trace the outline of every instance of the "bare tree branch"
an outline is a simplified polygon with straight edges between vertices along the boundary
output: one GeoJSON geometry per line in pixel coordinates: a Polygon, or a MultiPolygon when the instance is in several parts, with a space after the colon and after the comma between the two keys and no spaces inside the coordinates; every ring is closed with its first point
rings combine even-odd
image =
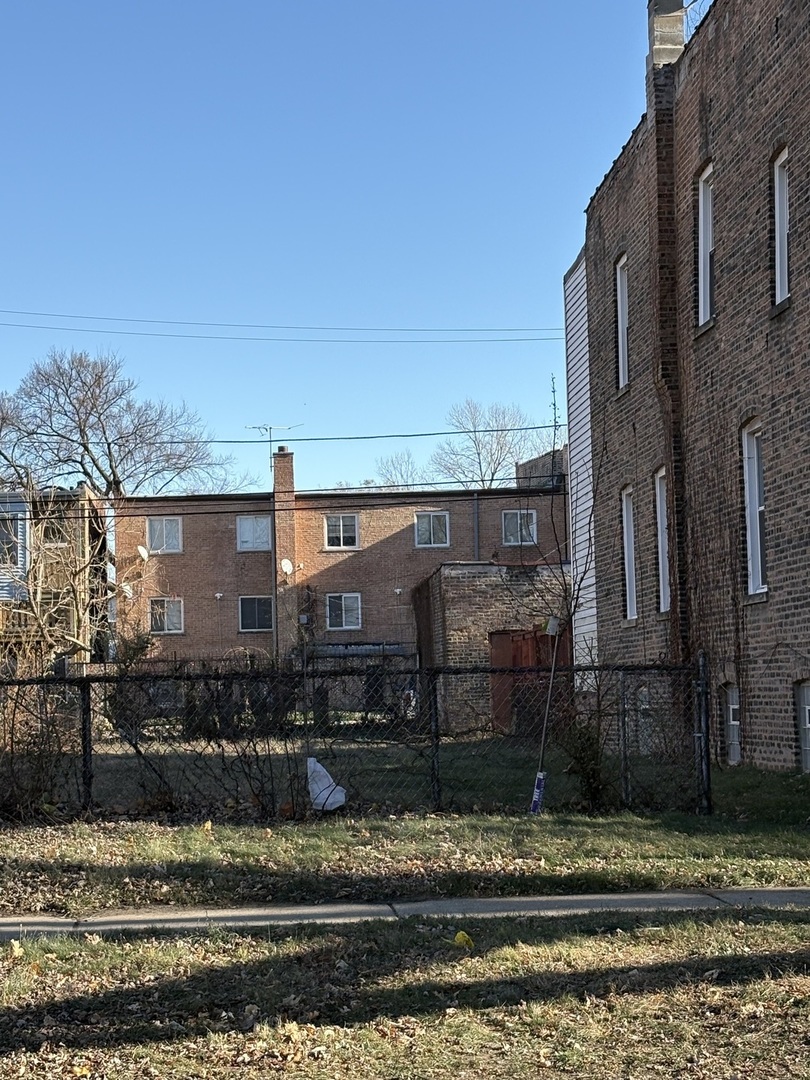
{"type": "Polygon", "coordinates": [[[535,433],[524,429],[531,426],[531,421],[518,406],[496,403],[485,406],[469,398],[452,407],[447,416],[448,425],[459,432],[459,436],[447,438],[437,446],[430,459],[430,467],[435,475],[456,481],[464,488],[483,487],[496,487],[514,484],[515,463],[532,455],[536,448],[535,433]]]}

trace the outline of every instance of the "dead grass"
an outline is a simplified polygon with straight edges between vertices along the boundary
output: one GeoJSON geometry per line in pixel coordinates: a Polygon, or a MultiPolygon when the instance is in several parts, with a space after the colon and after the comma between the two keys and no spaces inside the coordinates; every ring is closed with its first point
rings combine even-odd
{"type": "Polygon", "coordinates": [[[810,1007],[810,914],[793,912],[721,913],[699,917],[670,914],[649,918],[604,915],[585,919],[511,919],[456,923],[419,920],[252,935],[219,934],[176,938],[30,940],[7,948],[0,964],[0,1077],[176,1078],[263,1077],[282,1073],[308,1080],[353,1077],[395,1080],[556,1077],[647,1078],[656,1076],[724,1080],[810,1077],[808,1030],[810,1007]],[[464,929],[474,941],[471,951],[453,944],[457,929],[464,929]]]}

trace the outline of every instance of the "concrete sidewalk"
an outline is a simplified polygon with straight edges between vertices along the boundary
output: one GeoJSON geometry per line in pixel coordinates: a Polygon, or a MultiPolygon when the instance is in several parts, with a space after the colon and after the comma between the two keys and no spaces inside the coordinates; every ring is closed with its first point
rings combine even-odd
{"type": "Polygon", "coordinates": [[[244,930],[312,923],[338,924],[377,920],[398,920],[413,916],[455,918],[509,917],[582,915],[598,912],[694,911],[754,908],[810,907],[810,888],[779,889],[775,888],[661,892],[478,899],[466,898],[367,904],[339,903],[308,905],[272,905],[231,909],[177,908],[170,907],[123,910],[76,920],[44,915],[29,915],[0,918],[0,941],[23,936],[71,933],[113,935],[128,932],[178,933],[223,928],[244,930]]]}

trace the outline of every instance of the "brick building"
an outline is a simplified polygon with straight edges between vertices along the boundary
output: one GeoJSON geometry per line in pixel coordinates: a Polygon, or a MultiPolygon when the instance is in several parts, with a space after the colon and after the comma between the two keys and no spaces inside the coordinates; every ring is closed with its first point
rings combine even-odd
{"type": "Polygon", "coordinates": [[[802,225],[809,201],[807,125],[810,118],[810,9],[800,0],[715,0],[688,43],[684,35],[684,7],[678,0],[650,0],[646,112],[588,206],[585,247],[565,280],[573,579],[588,582],[575,621],[575,655],[594,650],[601,659],[693,661],[701,651],[708,657],[714,694],[715,751],[723,760],[810,769],[810,615],[807,603],[810,430],[798,405],[808,377],[808,240],[802,225]]]}
{"type": "MultiPolygon", "coordinates": [[[[356,656],[382,650],[414,658],[425,651],[418,640],[413,590],[444,564],[478,564],[484,576],[494,567],[533,572],[537,566],[557,568],[556,582],[564,580],[559,570],[567,557],[567,518],[563,478],[554,484],[475,490],[295,492],[293,455],[283,446],[274,455],[274,492],[265,494],[128,498],[118,512],[116,530],[117,563],[124,572],[148,552],[147,570],[120,623],[152,631],[152,655],[173,659],[211,659],[246,651],[261,657],[356,656]]],[[[520,629],[546,617],[548,588],[542,597],[509,624],[520,629]]],[[[505,629],[503,605],[491,602],[491,615],[498,625],[481,620],[477,634],[485,644],[489,629],[505,629]]]]}

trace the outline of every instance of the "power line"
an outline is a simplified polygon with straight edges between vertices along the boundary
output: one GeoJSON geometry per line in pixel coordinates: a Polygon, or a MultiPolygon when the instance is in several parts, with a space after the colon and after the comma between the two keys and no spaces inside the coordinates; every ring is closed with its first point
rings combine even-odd
{"type": "Polygon", "coordinates": [[[122,322],[146,325],[197,326],[216,328],[241,329],[263,329],[326,332],[353,332],[370,333],[374,332],[397,333],[535,333],[554,333],[563,331],[564,327],[449,327],[385,327],[331,326],[214,322],[186,320],[129,318],[28,311],[10,309],[0,309],[0,314],[15,315],[43,318],[74,319],[93,321],[122,322]]]}
{"type": "Polygon", "coordinates": [[[167,339],[255,342],[353,344],[459,344],[482,343],[520,343],[564,340],[563,335],[534,337],[482,338],[426,338],[406,339],[384,338],[314,338],[234,335],[191,334],[151,331],[104,329],[92,327],[58,326],[46,324],[33,324],[3,321],[0,326],[74,333],[160,338],[167,339]]]}

